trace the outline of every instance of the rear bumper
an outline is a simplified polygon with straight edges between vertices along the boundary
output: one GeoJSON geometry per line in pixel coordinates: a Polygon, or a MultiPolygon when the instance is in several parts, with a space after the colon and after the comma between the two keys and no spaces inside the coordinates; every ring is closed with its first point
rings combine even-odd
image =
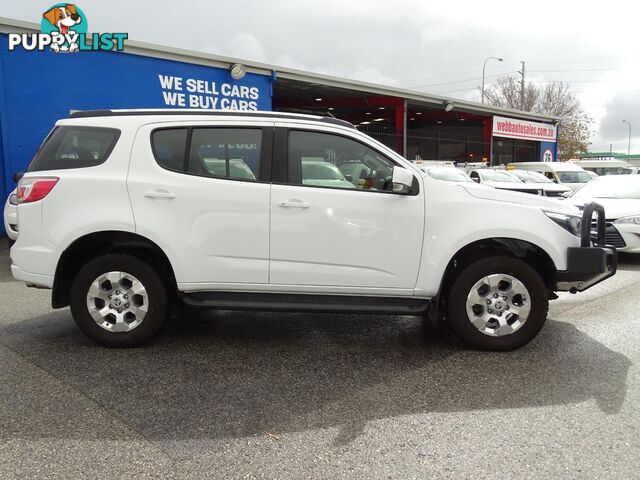
{"type": "Polygon", "coordinates": [[[567,271],[557,271],[557,287],[559,291],[583,291],[612,276],[616,273],[618,256],[615,247],[576,247],[568,248],[567,257],[567,271]]]}

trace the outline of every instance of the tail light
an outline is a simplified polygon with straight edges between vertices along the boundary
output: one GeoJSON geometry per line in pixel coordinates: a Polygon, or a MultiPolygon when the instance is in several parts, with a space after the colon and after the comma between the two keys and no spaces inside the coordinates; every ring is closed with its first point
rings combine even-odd
{"type": "Polygon", "coordinates": [[[57,183],[60,178],[54,177],[31,177],[27,178],[23,178],[19,181],[17,191],[17,202],[18,204],[35,202],[42,199],[47,196],[57,183]]]}

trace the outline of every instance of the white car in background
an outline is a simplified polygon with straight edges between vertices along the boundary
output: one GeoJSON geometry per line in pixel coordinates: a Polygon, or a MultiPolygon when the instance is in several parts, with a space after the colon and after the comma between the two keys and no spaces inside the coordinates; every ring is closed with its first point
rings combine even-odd
{"type": "Polygon", "coordinates": [[[594,201],[603,206],[606,214],[606,244],[616,247],[620,251],[632,253],[640,253],[640,175],[609,175],[600,177],[586,185],[574,194],[567,200],[580,208],[587,203],[594,201]]]}
{"type": "Polygon", "coordinates": [[[574,162],[559,162],[517,162],[508,164],[506,168],[511,171],[511,169],[534,171],[543,174],[554,182],[560,184],[567,186],[576,191],[594,178],[585,170],[574,162]]]}
{"type": "Polygon", "coordinates": [[[428,174],[432,178],[443,181],[458,183],[473,183],[473,180],[461,169],[451,166],[446,166],[444,167],[418,167],[424,172],[428,174]]]}
{"type": "Polygon", "coordinates": [[[3,215],[4,225],[9,241],[9,247],[11,247],[17,238],[18,234],[17,219],[17,199],[16,190],[14,190],[7,199],[5,203],[3,215]]]}
{"type": "Polygon", "coordinates": [[[543,195],[543,189],[539,186],[527,184],[515,176],[504,170],[499,170],[490,168],[469,169],[468,173],[470,177],[474,182],[499,189],[538,195],[543,195]]]}
{"type": "Polygon", "coordinates": [[[561,197],[565,194],[572,192],[571,188],[565,185],[557,184],[542,174],[534,171],[520,170],[515,169],[513,170],[509,170],[509,173],[516,176],[523,182],[535,187],[542,189],[544,195],[550,197],[561,197]]]}

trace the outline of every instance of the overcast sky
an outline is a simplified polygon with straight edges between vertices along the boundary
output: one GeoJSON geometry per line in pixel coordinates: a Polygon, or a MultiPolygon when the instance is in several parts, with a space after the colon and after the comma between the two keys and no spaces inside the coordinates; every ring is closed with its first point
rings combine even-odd
{"type": "MultiPolygon", "coordinates": [[[[420,90],[478,101],[483,61],[488,56],[504,57],[504,62],[490,61],[487,65],[487,84],[492,83],[500,75],[519,71],[521,59],[526,62],[527,80],[538,83],[561,80],[569,83],[595,121],[592,151],[609,150],[627,152],[628,127],[620,121],[624,118],[632,123],[632,151],[640,152],[640,3],[632,1],[514,0],[507,1],[363,0],[238,0],[221,2],[213,0],[181,0],[176,2],[143,0],[78,0],[78,4],[88,17],[90,31],[125,31],[131,39],[185,48],[420,90]]],[[[52,1],[23,0],[7,3],[2,15],[36,23],[52,1]]]]}

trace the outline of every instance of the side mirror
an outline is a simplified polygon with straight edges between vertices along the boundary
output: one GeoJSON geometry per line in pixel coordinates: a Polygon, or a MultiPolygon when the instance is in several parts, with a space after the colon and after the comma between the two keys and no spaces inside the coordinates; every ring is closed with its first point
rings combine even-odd
{"type": "Polygon", "coordinates": [[[392,188],[394,193],[401,194],[408,194],[410,191],[413,184],[414,177],[412,172],[404,168],[397,166],[393,167],[392,180],[392,188]]]}
{"type": "Polygon", "coordinates": [[[24,175],[24,172],[15,172],[13,176],[13,181],[17,184],[24,175]]]}
{"type": "Polygon", "coordinates": [[[476,183],[480,183],[480,179],[477,177],[472,177],[472,180],[476,183]]]}
{"type": "Polygon", "coordinates": [[[567,191],[565,192],[564,192],[560,195],[564,198],[568,198],[572,195],[573,191],[567,191]]]}
{"type": "Polygon", "coordinates": [[[351,175],[345,175],[345,179],[350,182],[353,183],[353,176],[351,175]]]}

